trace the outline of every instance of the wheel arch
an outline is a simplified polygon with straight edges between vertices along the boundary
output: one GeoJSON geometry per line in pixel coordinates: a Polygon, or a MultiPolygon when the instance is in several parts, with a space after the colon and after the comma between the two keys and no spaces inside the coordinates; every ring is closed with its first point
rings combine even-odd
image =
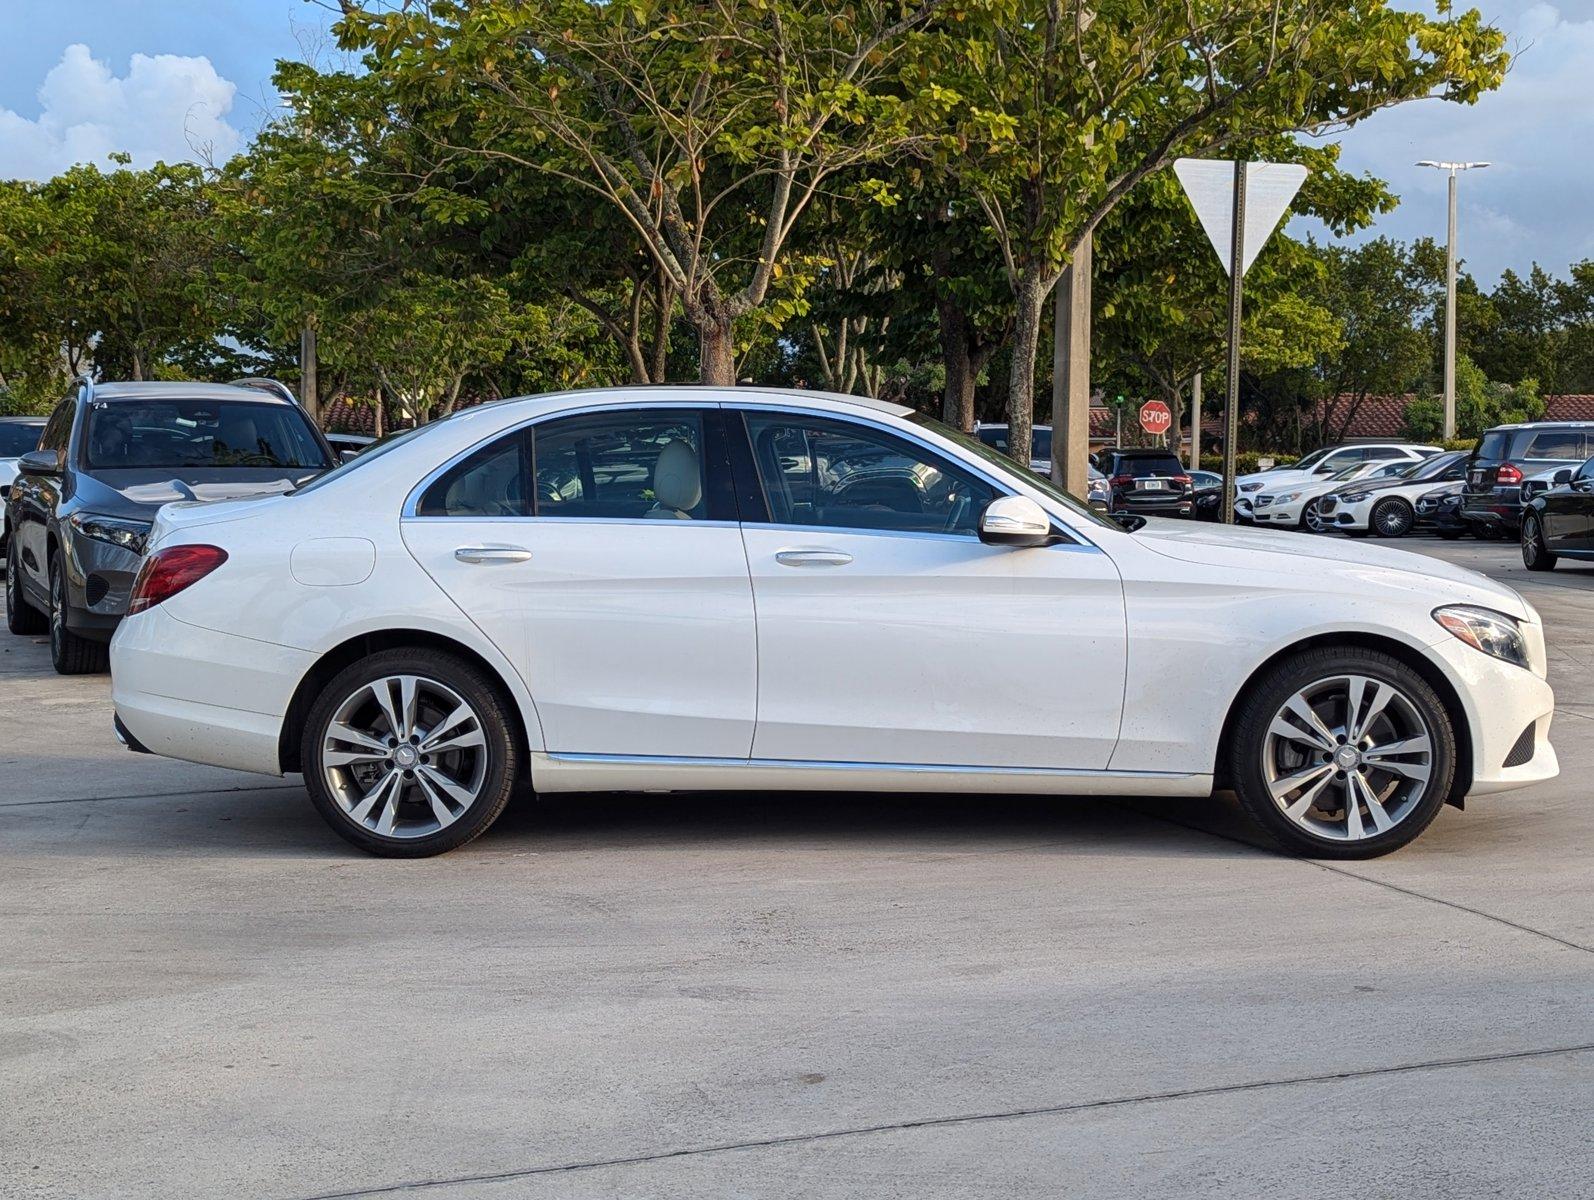
{"type": "Polygon", "coordinates": [[[523,761],[528,761],[533,739],[523,698],[500,669],[478,651],[453,637],[433,631],[411,628],[393,628],[369,631],[348,638],[323,654],[301,678],[287,707],[279,736],[278,756],[280,769],[285,773],[302,771],[302,735],[305,719],[324,686],[339,672],[355,662],[379,651],[410,648],[436,650],[458,657],[481,671],[499,690],[509,709],[517,715],[516,729],[523,761]]]}
{"type": "Polygon", "coordinates": [[[1315,649],[1361,648],[1382,652],[1414,670],[1436,693],[1450,718],[1455,739],[1457,761],[1447,803],[1461,809],[1473,778],[1473,733],[1466,709],[1453,682],[1430,658],[1408,643],[1393,637],[1362,631],[1320,633],[1298,640],[1278,649],[1253,669],[1230,700],[1218,742],[1216,763],[1217,787],[1228,787],[1226,775],[1232,734],[1242,699],[1262,676],[1290,657],[1315,649]]]}

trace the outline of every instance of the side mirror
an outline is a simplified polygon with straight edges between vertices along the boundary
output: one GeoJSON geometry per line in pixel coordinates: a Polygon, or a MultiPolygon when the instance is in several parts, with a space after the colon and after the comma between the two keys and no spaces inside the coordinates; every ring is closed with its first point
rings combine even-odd
{"type": "Polygon", "coordinates": [[[19,457],[17,467],[19,473],[42,476],[58,476],[62,474],[62,465],[57,452],[50,450],[33,450],[19,457]]]}
{"type": "Polygon", "coordinates": [[[346,448],[339,451],[338,455],[340,463],[346,463],[360,456],[363,450],[355,448],[346,448]]]}
{"type": "Polygon", "coordinates": [[[1125,511],[1108,514],[1109,516],[1127,532],[1134,532],[1147,525],[1147,518],[1142,515],[1125,511]]]}
{"type": "Polygon", "coordinates": [[[1573,477],[1572,471],[1568,468],[1563,468],[1556,471],[1553,477],[1553,485],[1560,486],[1570,483],[1573,477]]]}
{"type": "Polygon", "coordinates": [[[982,513],[979,523],[979,539],[986,544],[1017,548],[1041,546],[1049,543],[1053,536],[1051,522],[1045,511],[1033,500],[1020,496],[1003,496],[993,500],[982,513]]]}

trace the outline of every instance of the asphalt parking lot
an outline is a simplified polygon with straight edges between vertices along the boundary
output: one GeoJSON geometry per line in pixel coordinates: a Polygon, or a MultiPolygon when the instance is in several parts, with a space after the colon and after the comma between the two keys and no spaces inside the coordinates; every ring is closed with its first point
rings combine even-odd
{"type": "Polygon", "coordinates": [[[1594,1195],[1594,801],[1594,566],[1529,576],[1511,544],[1409,539],[1402,545],[1474,566],[1523,590],[1548,624],[1560,779],[1446,812],[1416,844],[1392,858],[1341,867],[1263,852],[1225,798],[1194,802],[761,795],[580,797],[521,804],[467,851],[416,863],[359,857],[323,826],[297,784],[131,755],[111,737],[108,677],[57,679],[40,641],[0,636],[0,1197],[181,1197],[1054,1196],[1594,1195]]]}

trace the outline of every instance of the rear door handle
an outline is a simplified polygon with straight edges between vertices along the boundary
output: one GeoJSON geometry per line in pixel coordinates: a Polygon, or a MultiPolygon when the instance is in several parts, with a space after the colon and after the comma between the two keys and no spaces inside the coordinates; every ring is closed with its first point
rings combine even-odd
{"type": "Polygon", "coordinates": [[[775,554],[776,561],[782,565],[793,567],[834,567],[845,566],[853,561],[853,557],[849,554],[839,551],[822,549],[802,550],[782,550],[775,554]]]}
{"type": "Polygon", "coordinates": [[[529,561],[532,557],[532,552],[522,547],[514,546],[465,546],[455,549],[454,556],[458,561],[475,564],[490,563],[509,563],[529,561]]]}

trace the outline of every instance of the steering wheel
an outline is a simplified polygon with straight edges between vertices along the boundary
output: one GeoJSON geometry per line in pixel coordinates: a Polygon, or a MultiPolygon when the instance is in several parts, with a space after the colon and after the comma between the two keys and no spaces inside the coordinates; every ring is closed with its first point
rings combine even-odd
{"type": "Polygon", "coordinates": [[[942,529],[942,533],[953,533],[957,531],[972,502],[971,496],[966,492],[957,496],[949,511],[949,515],[942,529]]]}

